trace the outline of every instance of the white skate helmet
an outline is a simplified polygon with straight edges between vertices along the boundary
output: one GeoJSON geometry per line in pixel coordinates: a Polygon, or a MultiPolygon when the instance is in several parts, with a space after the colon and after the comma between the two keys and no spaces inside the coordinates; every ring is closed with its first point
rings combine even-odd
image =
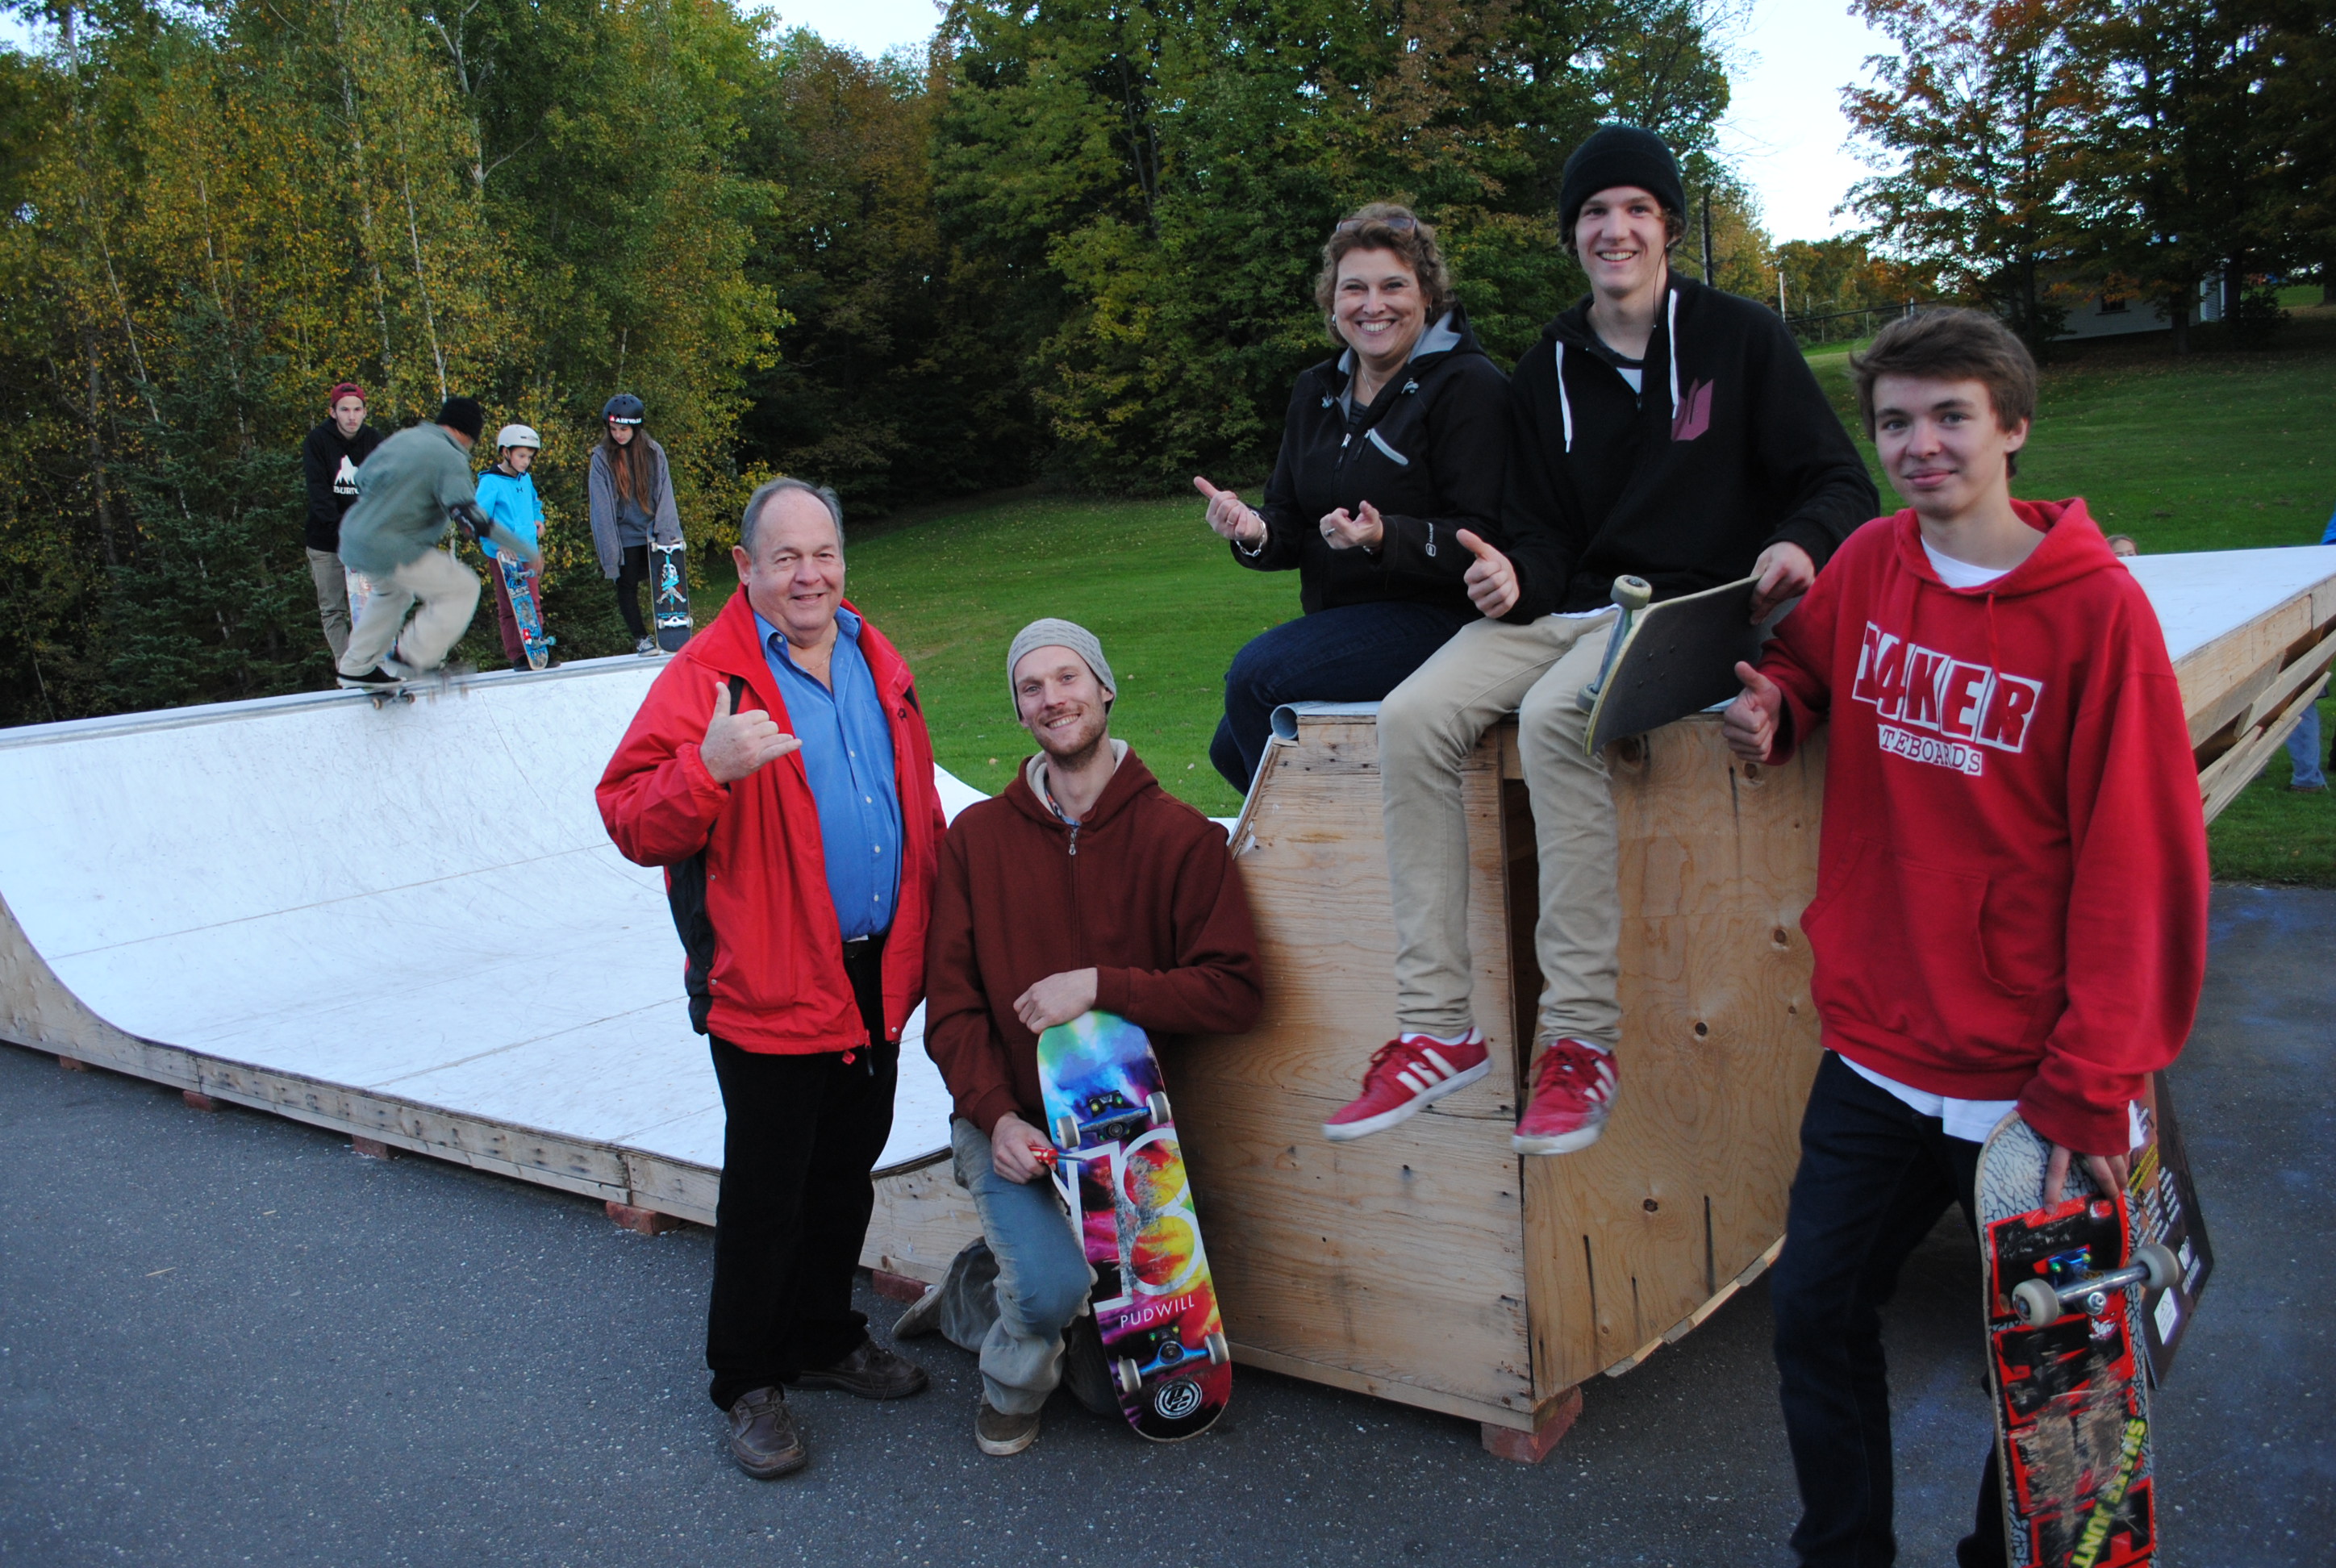
{"type": "Polygon", "coordinates": [[[499,450],[520,446],[540,451],[542,443],[536,431],[525,425],[513,424],[504,426],[497,433],[496,444],[499,450]]]}

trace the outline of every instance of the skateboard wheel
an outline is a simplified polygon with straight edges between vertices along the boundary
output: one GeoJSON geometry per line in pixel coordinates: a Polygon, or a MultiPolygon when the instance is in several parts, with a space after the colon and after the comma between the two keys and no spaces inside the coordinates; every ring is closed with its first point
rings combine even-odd
{"type": "Polygon", "coordinates": [[[1154,1126],[1164,1125],[1171,1122],[1172,1118],[1168,1096],[1162,1091],[1154,1091],[1148,1097],[1146,1103],[1147,1109],[1154,1126]]]}
{"type": "Polygon", "coordinates": [[[1141,1388],[1140,1369],[1136,1362],[1127,1358],[1120,1358],[1114,1364],[1114,1381],[1121,1394],[1125,1397],[1134,1397],[1141,1388]]]}
{"type": "Polygon", "coordinates": [[[2162,1290],[2174,1285],[2180,1275],[2179,1261],[2170,1250],[2159,1243],[2147,1243],[2136,1250],[2134,1261],[2146,1270],[2145,1285],[2150,1290],[2162,1290]]]}
{"type": "Polygon", "coordinates": [[[1204,1342],[1210,1364],[1213,1366],[1224,1365],[1230,1361],[1230,1347],[1225,1336],[1222,1331],[1212,1331],[1205,1336],[1204,1342]]]}
{"type": "Polygon", "coordinates": [[[1617,578],[1612,584],[1611,597],[1613,603],[1633,614],[1645,609],[1651,601],[1652,587],[1644,579],[1625,574],[1617,578]]]}
{"type": "Polygon", "coordinates": [[[1054,1124],[1053,1135],[1056,1145],[1063,1149],[1073,1149],[1078,1144],[1077,1125],[1075,1118],[1066,1115],[1056,1117],[1054,1124]]]}
{"type": "Polygon", "coordinates": [[[2059,1294],[2049,1283],[2042,1280],[2030,1280],[2020,1284],[2013,1291],[2012,1300],[2021,1320],[2030,1328],[2041,1328],[2049,1325],[2064,1314],[2059,1294]]]}

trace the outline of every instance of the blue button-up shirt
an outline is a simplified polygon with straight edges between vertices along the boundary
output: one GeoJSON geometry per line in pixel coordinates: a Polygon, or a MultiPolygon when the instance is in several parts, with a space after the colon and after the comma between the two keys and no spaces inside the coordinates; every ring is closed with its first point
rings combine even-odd
{"type": "Polygon", "coordinates": [[[892,924],[899,889],[902,829],[891,735],[883,702],[859,642],[861,619],[848,609],[839,609],[830,667],[831,689],[798,667],[785,637],[758,614],[755,618],[770,667],[784,696],[817,811],[828,883],[844,940],[881,934],[892,924]]]}

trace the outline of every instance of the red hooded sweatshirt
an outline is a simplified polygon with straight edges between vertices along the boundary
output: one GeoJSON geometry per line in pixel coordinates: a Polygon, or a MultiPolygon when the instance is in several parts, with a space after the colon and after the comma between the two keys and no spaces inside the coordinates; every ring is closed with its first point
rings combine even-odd
{"type": "Polygon", "coordinates": [[[1786,737],[1831,723],[1817,893],[1801,919],[1815,955],[1814,995],[1828,1047],[1914,1088],[1961,1099],[2017,1099],[2021,1115],[2045,1137],[2083,1154],[2123,1154],[2127,1144],[2127,1101],[2178,1052],[2191,1027],[2204,974],[2208,877],[2201,801],[2182,702],[2154,609],[2078,501],[2012,503],[2046,537],[2023,564],[1983,588],[1952,590],[1932,570],[1913,511],[1865,523],[1832,559],[1764,654],[1760,666],[1786,697],[1786,737]]]}

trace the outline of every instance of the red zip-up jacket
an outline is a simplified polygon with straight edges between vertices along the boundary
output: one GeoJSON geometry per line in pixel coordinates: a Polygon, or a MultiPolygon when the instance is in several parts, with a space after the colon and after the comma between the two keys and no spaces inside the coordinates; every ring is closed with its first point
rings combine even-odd
{"type": "Polygon", "coordinates": [[[2079,1153],[2122,1154],[2127,1144],[2127,1102],[2180,1051],[2193,1022],[2205,968],[2208,875],[2201,800],[2182,701],[2154,609],[2078,501],[2012,504],[2046,538],[2022,565],[1984,588],[1952,590],[1932,570],[1913,511],[1865,523],[1828,563],[1763,656],[1761,669],[1784,689],[1792,736],[1831,722],[1817,894],[1801,919],[1815,956],[1814,994],[1826,1046],[1888,1077],[1932,1093],[1966,1099],[2017,1099],[2021,1115],[2043,1136],[2079,1153]]]}
{"type": "Polygon", "coordinates": [[[989,1135],[1007,1112],[1044,1125],[1034,1036],[1015,1013],[1013,1003],[1029,986],[1057,972],[1097,968],[1097,1005],[1154,1034],[1242,1033],[1253,1027],[1262,1005],[1260,960],[1245,891],[1221,826],[1167,794],[1131,750],[1082,823],[1066,824],[1032,791],[1025,765],[1001,795],[964,808],[942,846],[928,959],[930,990],[925,1040],[962,1117],[989,1135]]]}
{"type": "MultiPolygon", "coordinates": [[[[638,864],[667,868],[668,893],[686,950],[695,1026],[754,1053],[852,1052],[870,1043],[842,959],[841,933],[826,877],[816,806],[799,753],[792,754],[727,786],[714,780],[698,755],[719,684],[741,690],[734,711],[762,707],[784,731],[793,727],[757,636],[752,607],[742,588],[712,623],[690,640],[657,678],[595,791],[605,826],[621,853],[638,864]]],[[[881,965],[887,1038],[896,1040],[924,992],[924,951],[938,844],[944,827],[930,739],[909,668],[897,650],[863,618],[859,641],[890,721],[903,829],[900,891],[881,965]]]]}

